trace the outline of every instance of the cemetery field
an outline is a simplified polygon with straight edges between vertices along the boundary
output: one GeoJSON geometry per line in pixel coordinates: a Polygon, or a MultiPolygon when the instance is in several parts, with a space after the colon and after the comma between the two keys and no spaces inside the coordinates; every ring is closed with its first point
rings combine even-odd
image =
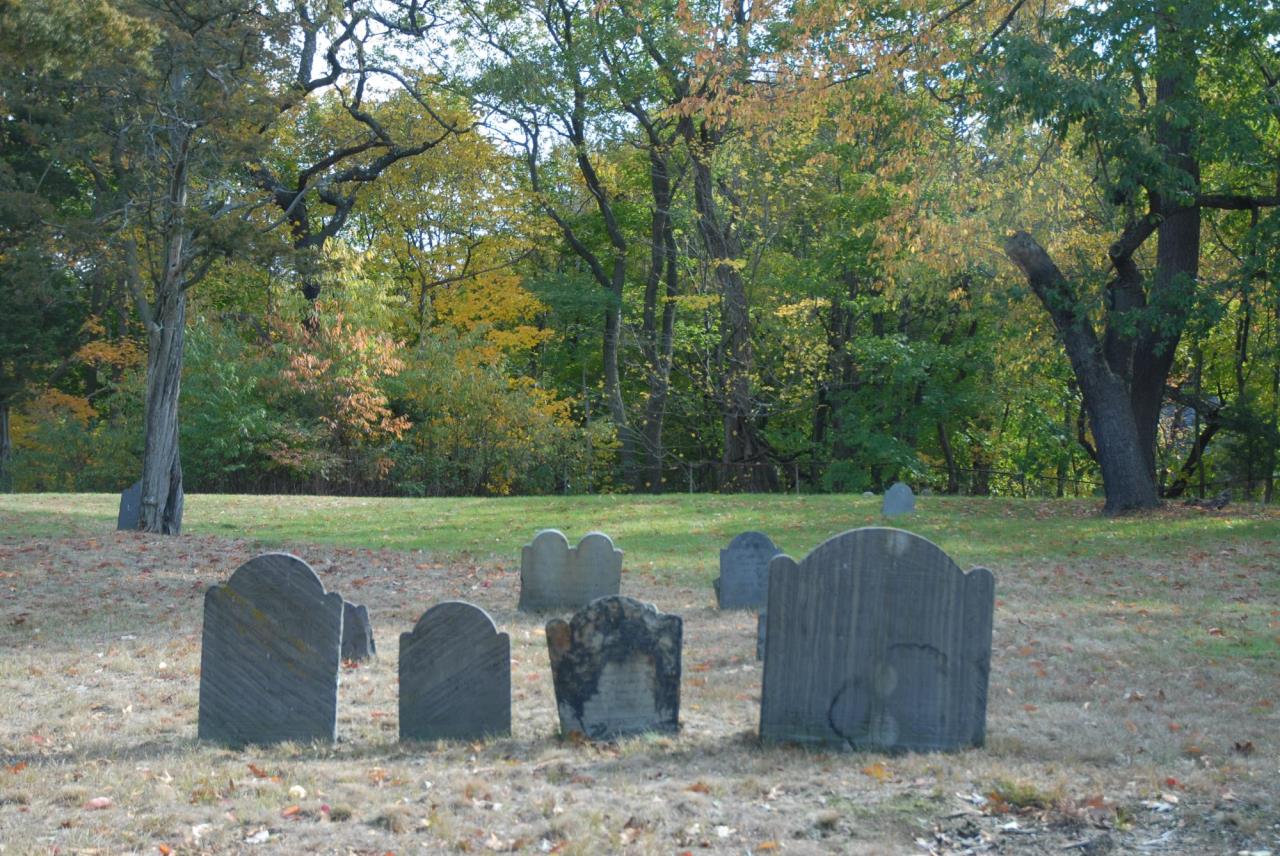
{"type": "Polygon", "coordinates": [[[0,495],[0,853],[610,853],[1258,853],[1280,849],[1280,510],[1243,504],[1212,513],[1177,506],[1126,520],[1102,520],[1093,502],[919,498],[916,514],[894,522],[932,540],[965,568],[983,564],[996,574],[996,602],[985,748],[956,753],[878,756],[759,745],[760,665],[755,658],[755,614],[717,611],[711,586],[721,549],[742,530],[760,529],[797,560],[830,535],[858,526],[884,525],[878,498],[837,496],[669,496],[427,500],[189,496],[183,537],[114,532],[117,497],[102,495],[0,495]],[[368,606],[380,656],[340,672],[337,745],[228,749],[196,743],[203,593],[267,549],[286,549],[308,561],[328,589],[368,606]],[[520,547],[543,527],[560,528],[573,544],[590,529],[605,531],[624,552],[621,591],[685,619],[679,733],[600,744],[560,740],[542,618],[518,613],[520,547]],[[429,606],[456,597],[482,606],[512,639],[512,737],[480,742],[401,745],[397,739],[397,640],[429,606]]]}

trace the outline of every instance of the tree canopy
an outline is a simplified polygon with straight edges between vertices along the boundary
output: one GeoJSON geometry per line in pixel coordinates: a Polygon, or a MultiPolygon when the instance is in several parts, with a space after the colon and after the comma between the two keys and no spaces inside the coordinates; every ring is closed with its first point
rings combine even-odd
{"type": "Polygon", "coordinates": [[[1280,13],[1265,3],[1220,3],[826,2],[490,0],[312,0],[266,5],[239,0],[84,0],[58,5],[10,0],[0,14],[0,486],[117,489],[143,476],[143,528],[178,532],[184,489],[434,494],[623,490],[879,490],[898,479],[942,492],[1103,495],[1109,514],[1221,488],[1270,501],[1280,445],[1280,297],[1275,278],[1280,198],[1280,13]]]}

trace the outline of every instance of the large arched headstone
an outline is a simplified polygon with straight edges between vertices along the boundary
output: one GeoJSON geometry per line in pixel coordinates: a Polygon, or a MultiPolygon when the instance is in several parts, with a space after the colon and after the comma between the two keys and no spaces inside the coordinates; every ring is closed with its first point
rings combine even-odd
{"type": "Polygon", "coordinates": [[[511,734],[510,635],[498,632],[493,620],[483,609],[462,601],[448,601],[430,608],[420,618],[411,632],[400,635],[399,682],[400,739],[474,739],[511,734]]]}
{"type": "Polygon", "coordinates": [[[941,549],[922,537],[894,528],[865,528],[845,532],[821,544],[800,563],[782,555],[771,562],[760,727],[762,739],[885,751],[945,750],[983,745],[994,603],[994,576],[984,567],[964,573],[941,549]]]}
{"type": "Polygon", "coordinates": [[[327,593],[314,571],[299,558],[276,552],[257,557],[237,568],[225,585],[214,585],[206,592],[202,640],[198,738],[234,746],[291,741],[335,741],[337,699],[343,619],[343,600],[337,593],[327,593]]]}
{"type": "Polygon", "coordinates": [[[599,532],[591,532],[583,537],[576,548],[570,548],[564,535],[556,529],[538,531],[531,544],[522,547],[519,610],[525,612],[581,609],[596,598],[619,594],[623,552],[614,548],[611,538],[599,532]]]}
{"type": "Polygon", "coordinates": [[[678,729],[681,668],[682,618],[658,612],[655,607],[629,597],[613,596],[598,599],[575,614],[569,622],[554,618],[545,626],[562,735],[579,734],[594,740],[648,732],[674,732],[678,729]]]}
{"type": "Polygon", "coordinates": [[[720,575],[713,583],[720,609],[762,609],[767,599],[769,561],[781,552],[766,534],[756,531],[747,531],[733,538],[728,546],[720,551],[720,575]]]}

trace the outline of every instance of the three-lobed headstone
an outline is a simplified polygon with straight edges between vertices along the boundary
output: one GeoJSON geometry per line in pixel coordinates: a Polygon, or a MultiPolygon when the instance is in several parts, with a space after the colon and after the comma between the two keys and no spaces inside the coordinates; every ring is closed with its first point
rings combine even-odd
{"type": "Polygon", "coordinates": [[[117,523],[117,530],[127,531],[137,529],[140,523],[142,491],[142,481],[139,480],[121,493],[117,523]]]}
{"type": "Polygon", "coordinates": [[[232,746],[290,741],[335,741],[337,700],[343,621],[343,600],[337,593],[327,593],[317,575],[306,563],[291,554],[276,553],[259,556],[239,567],[224,585],[213,585],[205,594],[202,640],[198,738],[232,746]]]}
{"type": "Polygon", "coordinates": [[[781,552],[766,534],[756,531],[748,531],[736,536],[727,547],[720,551],[720,576],[713,582],[719,609],[759,609],[763,607],[767,598],[768,584],[768,566],[773,557],[781,552]]]}
{"type": "Polygon", "coordinates": [[[366,606],[343,601],[343,621],[341,655],[342,660],[359,662],[376,656],[376,647],[368,611],[366,606]]]}
{"type": "Polygon", "coordinates": [[[939,548],[925,539],[900,529],[874,527],[847,531],[821,544],[799,563],[783,555],[771,562],[760,727],[761,739],[885,751],[947,750],[984,744],[995,578],[985,567],[965,573],[939,548]]]}
{"type": "Polygon", "coordinates": [[[464,601],[448,601],[432,607],[422,615],[411,632],[401,634],[399,668],[399,718],[401,739],[477,739],[511,734],[511,683],[509,634],[499,632],[487,612],[464,601]]]}
{"type": "Polygon", "coordinates": [[[914,513],[915,509],[915,497],[910,487],[902,482],[895,482],[885,493],[882,505],[882,516],[891,517],[914,513]]]}
{"type": "Polygon", "coordinates": [[[545,626],[561,729],[565,736],[577,733],[595,741],[648,732],[674,732],[678,729],[681,668],[682,619],[628,597],[613,596],[597,599],[566,621],[555,618],[545,626]]]}
{"type": "Polygon", "coordinates": [[[608,536],[598,532],[587,533],[575,548],[570,548],[566,538],[559,530],[549,529],[538,532],[531,543],[522,547],[521,564],[521,589],[518,608],[522,613],[581,608],[599,597],[618,595],[620,588],[623,551],[616,549],[608,536]]]}

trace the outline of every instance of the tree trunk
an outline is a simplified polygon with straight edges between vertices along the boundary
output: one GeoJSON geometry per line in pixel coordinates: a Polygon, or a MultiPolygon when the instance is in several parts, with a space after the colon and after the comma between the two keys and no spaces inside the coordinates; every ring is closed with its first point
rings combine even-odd
{"type": "Polygon", "coordinates": [[[678,293],[678,263],[674,234],[670,219],[672,191],[667,157],[652,143],[650,153],[651,181],[654,209],[651,221],[651,258],[644,299],[642,345],[648,376],[648,396],[644,409],[642,438],[647,459],[640,487],[651,492],[661,492],[663,484],[663,428],[669,389],[674,337],[675,303],[674,298],[678,293]],[[659,297],[661,283],[665,279],[665,300],[659,297]],[[659,322],[658,303],[663,304],[659,322]]]}
{"type": "Polygon", "coordinates": [[[939,443],[944,456],[947,473],[947,485],[946,492],[949,496],[958,494],[960,489],[959,474],[948,432],[944,423],[939,421],[936,426],[939,443]]]}
{"type": "Polygon", "coordinates": [[[751,380],[754,359],[751,338],[751,325],[745,283],[738,265],[742,255],[740,242],[732,223],[724,220],[716,202],[711,168],[705,157],[714,142],[704,133],[696,135],[689,120],[682,123],[689,146],[700,235],[714,271],[721,298],[721,341],[725,364],[722,392],[723,436],[722,465],[727,481],[723,486],[738,489],[770,491],[778,487],[777,475],[766,463],[766,450],[756,423],[756,407],[751,380]]]}
{"type": "MultiPolygon", "coordinates": [[[[1123,380],[1109,367],[1104,349],[1071,287],[1045,250],[1026,232],[1018,232],[1006,240],[1004,250],[1012,262],[1022,270],[1032,290],[1049,313],[1070,360],[1092,425],[1106,494],[1105,513],[1114,514],[1155,507],[1158,503],[1152,454],[1144,446],[1144,435],[1139,428],[1135,405],[1123,380]]],[[[1144,370],[1149,372],[1155,367],[1149,364],[1144,370]]]]}
{"type": "Polygon", "coordinates": [[[144,412],[145,442],[143,465],[141,511],[139,528],[148,532],[175,535],[180,533],[184,501],[179,445],[178,409],[183,362],[186,292],[176,288],[171,294],[160,297],[153,308],[154,323],[150,332],[144,412]]]}
{"type": "Polygon", "coordinates": [[[0,492],[8,493],[13,491],[13,461],[10,416],[10,405],[8,400],[0,401],[0,492]]]}

